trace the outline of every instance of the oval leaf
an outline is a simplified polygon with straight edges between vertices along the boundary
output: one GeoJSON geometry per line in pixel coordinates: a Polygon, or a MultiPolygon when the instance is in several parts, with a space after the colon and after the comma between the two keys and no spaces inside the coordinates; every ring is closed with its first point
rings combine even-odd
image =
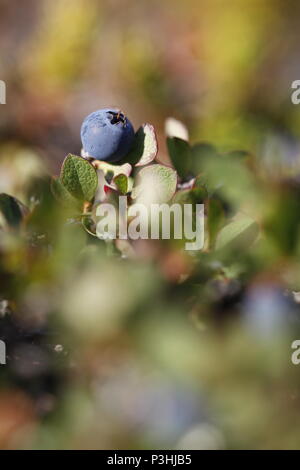
{"type": "Polygon", "coordinates": [[[154,128],[151,124],[145,123],[140,127],[136,133],[133,145],[131,150],[128,155],[123,160],[137,166],[143,166],[148,164],[152,162],[155,158],[157,154],[158,150],[158,145],[156,136],[154,128]]]}
{"type": "Polygon", "coordinates": [[[59,202],[67,206],[70,206],[79,207],[80,205],[79,201],[71,195],[62,183],[59,178],[55,179],[54,177],[51,182],[51,189],[52,193],[58,202],[59,202]]]}
{"type": "Polygon", "coordinates": [[[232,243],[241,244],[239,243],[247,244],[248,247],[257,237],[259,230],[258,224],[251,218],[240,214],[237,218],[223,228],[219,233],[217,237],[216,244],[216,249],[221,249],[227,246],[232,243]]]}
{"type": "Polygon", "coordinates": [[[188,175],[191,170],[192,158],[191,149],[188,142],[184,140],[177,137],[173,137],[171,138],[167,138],[167,145],[170,157],[174,167],[177,171],[180,177],[184,178],[188,175]]]}
{"type": "Polygon", "coordinates": [[[213,247],[215,243],[216,237],[224,221],[225,216],[224,215],[224,211],[220,201],[216,199],[212,198],[209,201],[207,222],[209,238],[209,247],[213,247]]]}
{"type": "Polygon", "coordinates": [[[157,203],[169,201],[175,193],[177,184],[177,174],[172,168],[159,164],[155,164],[144,168],[138,173],[137,182],[137,186],[134,187],[132,195],[133,198],[138,198],[140,202],[142,201],[146,203],[157,203]]]}
{"type": "Polygon", "coordinates": [[[86,160],[84,158],[69,154],[64,161],[61,172],[60,180],[66,190],[74,197],[79,200],[86,201],[90,201],[94,196],[97,188],[98,180],[95,168],[86,160]]]}
{"type": "Polygon", "coordinates": [[[7,224],[12,228],[18,228],[20,225],[23,219],[28,212],[28,210],[25,205],[24,205],[17,199],[7,194],[3,193],[0,196],[0,211],[4,217],[7,224]]]}

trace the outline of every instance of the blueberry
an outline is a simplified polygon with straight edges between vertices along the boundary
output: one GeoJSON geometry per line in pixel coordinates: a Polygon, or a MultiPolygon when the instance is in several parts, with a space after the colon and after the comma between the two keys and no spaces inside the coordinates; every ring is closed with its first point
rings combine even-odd
{"type": "Polygon", "coordinates": [[[133,142],[134,134],[134,130],[131,123],[119,109],[109,108],[105,108],[96,111],[87,116],[84,120],[81,129],[81,137],[83,148],[83,157],[92,157],[96,159],[111,162],[115,162],[119,160],[127,154],[133,142]]]}

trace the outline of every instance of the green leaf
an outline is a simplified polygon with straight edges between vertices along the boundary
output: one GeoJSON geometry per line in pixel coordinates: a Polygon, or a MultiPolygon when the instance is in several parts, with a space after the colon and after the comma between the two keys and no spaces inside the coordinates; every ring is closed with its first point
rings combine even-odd
{"type": "Polygon", "coordinates": [[[221,203],[219,200],[211,198],[209,201],[208,210],[208,216],[207,221],[209,238],[209,242],[210,248],[214,246],[217,234],[224,222],[224,211],[221,203]]]}
{"type": "Polygon", "coordinates": [[[203,185],[198,185],[192,189],[193,196],[197,203],[201,203],[205,201],[208,197],[208,192],[205,186],[203,185]]]}
{"type": "Polygon", "coordinates": [[[262,187],[259,186],[258,181],[253,172],[245,163],[243,159],[230,156],[231,155],[220,155],[213,157],[208,157],[203,160],[203,172],[205,175],[207,182],[207,186],[210,193],[218,192],[236,211],[243,205],[257,205],[261,203],[263,197],[262,192],[262,187]]]}
{"type": "Polygon", "coordinates": [[[207,183],[206,179],[203,174],[198,174],[194,180],[193,188],[194,186],[194,188],[203,187],[203,186],[206,187],[206,183],[207,183]]]}
{"type": "Polygon", "coordinates": [[[203,164],[206,159],[212,159],[218,157],[218,153],[216,148],[211,144],[206,142],[201,142],[196,144],[191,148],[192,158],[192,169],[194,174],[198,174],[204,171],[203,164]]]}
{"type": "Polygon", "coordinates": [[[279,251],[284,255],[289,255],[290,256],[294,253],[298,253],[299,247],[300,210],[300,199],[299,188],[282,186],[277,188],[269,202],[268,210],[264,220],[264,232],[267,236],[270,243],[274,244],[279,251]]]}
{"type": "Polygon", "coordinates": [[[192,190],[188,189],[183,189],[185,190],[180,190],[175,193],[173,198],[173,202],[176,203],[183,205],[184,204],[192,204],[195,202],[193,197],[192,190]]]}
{"type": "Polygon", "coordinates": [[[253,159],[252,155],[247,151],[243,150],[234,150],[224,154],[225,157],[240,159],[245,161],[253,159]]]}
{"type": "Polygon", "coordinates": [[[186,141],[177,137],[169,138],[167,140],[167,145],[170,157],[174,167],[178,173],[180,177],[184,178],[188,175],[191,170],[192,162],[192,158],[191,149],[189,143],[186,141]]]}
{"type": "Polygon", "coordinates": [[[129,177],[132,171],[132,167],[129,163],[125,163],[121,165],[114,165],[101,161],[93,161],[96,166],[99,179],[98,193],[104,191],[104,185],[109,187],[116,191],[120,191],[121,193],[126,190],[125,194],[130,191],[132,185],[132,181],[129,177]],[[123,177],[118,178],[120,174],[123,177]],[[126,186],[125,188],[125,177],[126,179],[126,186]],[[118,184],[121,184],[120,188],[119,189],[118,184]]]}
{"type": "Polygon", "coordinates": [[[72,196],[81,201],[90,201],[94,196],[97,188],[98,180],[95,168],[86,160],[84,158],[69,154],[66,158],[63,164],[60,177],[60,181],[66,189],[72,196]]]}
{"type": "Polygon", "coordinates": [[[124,174],[118,174],[113,180],[119,192],[124,195],[125,194],[128,192],[128,179],[126,175],[124,174]]]}
{"type": "Polygon", "coordinates": [[[191,189],[186,189],[178,191],[176,193],[173,198],[173,202],[175,203],[184,204],[199,204],[204,203],[204,202],[207,198],[207,192],[205,187],[204,186],[200,187],[199,185],[199,187],[191,189]]]}
{"type": "Polygon", "coordinates": [[[65,205],[78,207],[80,206],[80,202],[76,198],[72,196],[62,183],[59,178],[53,178],[51,182],[51,189],[52,193],[57,200],[61,203],[65,205]]]}
{"type": "Polygon", "coordinates": [[[232,244],[237,245],[243,245],[250,246],[257,237],[259,232],[259,228],[257,223],[251,218],[245,215],[239,214],[234,220],[224,227],[219,233],[217,237],[216,244],[216,249],[221,249],[228,246],[232,244]]]}
{"type": "MultiPolygon", "coordinates": [[[[196,228],[196,224],[197,204],[205,204],[207,197],[207,191],[203,186],[202,188],[198,187],[193,189],[185,189],[177,191],[172,199],[172,203],[179,204],[183,207],[184,205],[188,204],[192,206],[192,215],[193,213],[192,226],[193,230],[197,229],[196,228]]],[[[187,240],[184,238],[185,242],[187,240]]]]}
{"type": "Polygon", "coordinates": [[[128,162],[136,166],[143,166],[148,164],[152,162],[155,158],[157,154],[158,150],[158,145],[156,136],[154,128],[151,124],[146,123],[141,126],[136,133],[133,145],[131,150],[123,160],[124,162],[128,162]]]}
{"type": "Polygon", "coordinates": [[[28,210],[25,205],[24,205],[17,199],[7,194],[3,193],[0,196],[0,210],[6,221],[8,225],[12,228],[18,228],[22,222],[25,216],[28,212],[28,210]]]}
{"type": "Polygon", "coordinates": [[[143,201],[147,203],[151,202],[156,203],[166,202],[170,200],[176,191],[177,181],[177,175],[175,170],[164,165],[158,164],[154,164],[140,170],[137,177],[137,185],[133,188],[132,197],[139,199],[139,202],[143,201]]]}
{"type": "Polygon", "coordinates": [[[97,161],[97,160],[93,162],[96,166],[97,170],[99,170],[103,171],[104,176],[108,184],[110,184],[115,177],[120,174],[124,174],[125,176],[129,177],[132,171],[132,167],[129,163],[125,163],[121,165],[113,165],[103,161],[97,161]]]}

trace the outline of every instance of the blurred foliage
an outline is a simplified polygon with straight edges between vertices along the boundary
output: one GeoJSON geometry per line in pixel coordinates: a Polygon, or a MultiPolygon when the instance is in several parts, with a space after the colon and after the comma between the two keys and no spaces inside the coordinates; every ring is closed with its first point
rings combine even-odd
{"type": "MultiPolygon", "coordinates": [[[[100,449],[191,448],[299,448],[300,375],[291,361],[291,344],[300,334],[299,204],[300,144],[300,111],[290,103],[290,85],[300,74],[298,55],[300,6],[296,1],[266,0],[161,1],[107,0],[62,0],[58,2],[2,0],[0,22],[0,78],[8,84],[7,104],[0,109],[0,336],[7,344],[7,365],[0,367],[0,448],[100,449]],[[132,119],[137,130],[144,121],[155,124],[159,150],[158,155],[152,127],[140,127],[137,142],[143,134],[149,139],[147,156],[139,149],[128,161],[141,164],[142,169],[97,164],[98,188],[108,187],[104,200],[113,201],[118,192],[131,198],[138,187],[136,175],[151,165],[173,162],[178,175],[176,195],[172,169],[155,176],[169,181],[168,198],[182,204],[187,201],[205,203],[205,248],[198,252],[185,252],[179,240],[147,240],[104,242],[93,236],[95,207],[61,204],[63,173],[58,177],[65,154],[80,154],[79,128],[84,115],[105,105],[119,105],[132,119]],[[163,128],[169,115],[185,123],[166,124],[167,139],[163,128]]],[[[104,195],[100,190],[91,203],[100,204],[104,195]]],[[[78,193],[72,182],[70,198],[78,193]]],[[[158,191],[148,183],[151,196],[158,191]]]]}

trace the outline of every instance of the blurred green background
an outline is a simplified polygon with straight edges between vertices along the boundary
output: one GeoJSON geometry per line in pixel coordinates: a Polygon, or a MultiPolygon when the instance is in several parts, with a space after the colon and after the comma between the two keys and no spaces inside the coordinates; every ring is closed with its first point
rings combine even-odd
{"type": "MultiPolygon", "coordinates": [[[[300,171],[300,108],[291,104],[291,83],[300,77],[299,40],[300,4],[295,0],[163,0],[88,0],[25,0],[0,0],[0,77],[7,85],[7,105],[0,105],[0,191],[17,197],[33,211],[26,234],[6,229],[2,220],[0,236],[0,336],[7,344],[8,364],[0,367],[0,448],[100,449],[167,448],[187,449],[300,448],[300,368],[291,363],[291,342],[300,337],[299,283],[300,171]],[[186,123],[192,142],[213,143],[220,155],[227,154],[228,160],[205,160],[200,169],[216,187],[221,176],[223,187],[210,205],[210,214],[216,213],[217,229],[242,210],[255,219],[260,228],[260,238],[251,246],[247,237],[220,251],[209,248],[191,257],[172,244],[138,243],[133,260],[108,253],[107,245],[90,239],[78,225],[65,223],[48,190],[47,175],[58,173],[66,153],[80,154],[80,125],[85,116],[96,109],[109,105],[121,107],[137,128],[145,121],[153,124],[158,134],[161,161],[168,161],[164,127],[166,118],[172,116],[186,123]],[[230,152],[237,150],[249,151],[247,162],[230,152]]],[[[214,218],[208,228],[213,231],[214,218]]]]}

